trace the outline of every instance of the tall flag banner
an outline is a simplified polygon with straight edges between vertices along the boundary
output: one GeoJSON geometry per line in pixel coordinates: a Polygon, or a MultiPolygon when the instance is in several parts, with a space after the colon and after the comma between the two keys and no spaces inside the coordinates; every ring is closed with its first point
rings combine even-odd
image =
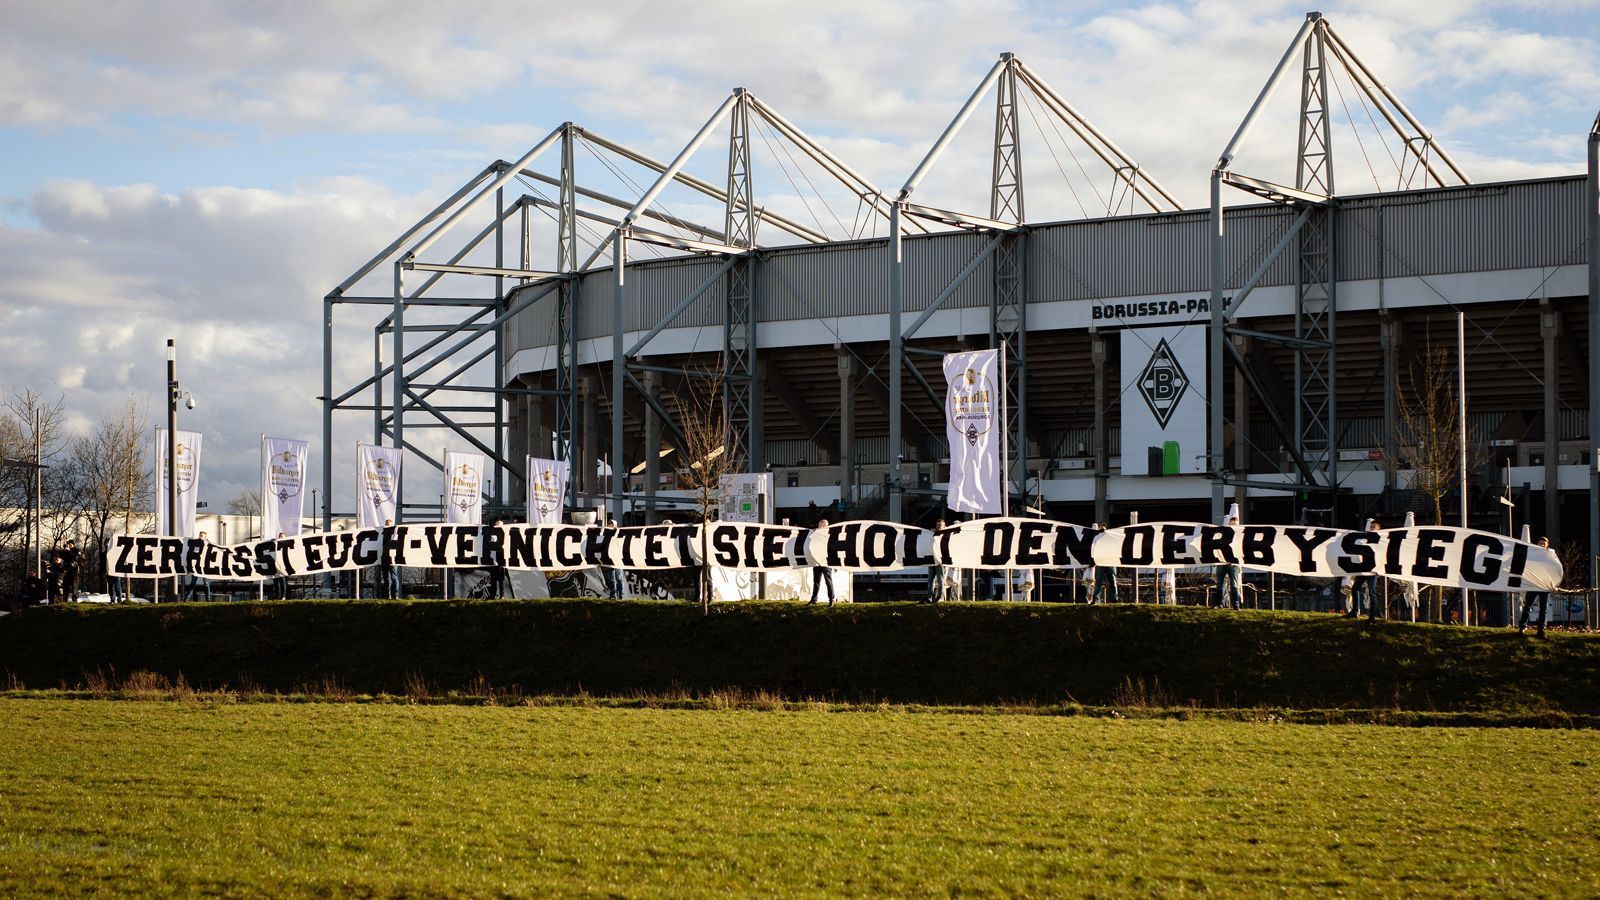
{"type": "Polygon", "coordinates": [[[309,448],[309,442],[305,441],[262,436],[261,504],[261,538],[266,539],[274,538],[281,533],[287,537],[295,537],[301,535],[309,448]]]}
{"type": "Polygon", "coordinates": [[[445,522],[455,524],[482,525],[482,494],[485,457],[478,453],[445,450],[444,493],[446,508],[445,522]]]}
{"type": "Polygon", "coordinates": [[[1127,328],[1121,332],[1122,385],[1121,396],[1121,475],[1176,475],[1204,473],[1207,443],[1206,402],[1207,393],[1206,340],[1208,330],[1204,325],[1127,328]]]}
{"type": "Polygon", "coordinates": [[[357,493],[358,526],[362,528],[382,527],[386,521],[397,521],[397,502],[400,484],[403,451],[399,449],[358,443],[357,476],[357,493]]]}
{"type": "Polygon", "coordinates": [[[946,504],[952,511],[1002,515],[1006,510],[1006,494],[1002,480],[1001,461],[1004,437],[1003,364],[999,349],[947,354],[943,359],[943,369],[947,385],[945,408],[947,437],[950,448],[950,478],[946,504]]]}
{"type": "Polygon", "coordinates": [[[568,463],[560,460],[544,459],[529,456],[526,460],[526,469],[528,525],[561,525],[568,472],[568,463]]]}
{"type": "Polygon", "coordinates": [[[158,427],[156,431],[156,461],[155,470],[158,474],[157,509],[157,531],[161,534],[174,534],[185,537],[196,537],[196,504],[202,442],[202,433],[180,430],[176,432],[177,531],[170,530],[168,505],[169,491],[168,442],[166,429],[158,427]]]}

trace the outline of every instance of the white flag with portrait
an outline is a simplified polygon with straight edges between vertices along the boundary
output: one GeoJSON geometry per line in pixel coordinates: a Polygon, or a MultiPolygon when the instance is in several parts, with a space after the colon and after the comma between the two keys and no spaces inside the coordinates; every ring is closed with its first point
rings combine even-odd
{"type": "Polygon", "coordinates": [[[526,459],[528,525],[553,525],[562,523],[565,492],[569,467],[566,461],[530,457],[526,459]]]}
{"type": "Polygon", "coordinates": [[[945,408],[947,437],[950,448],[950,475],[947,504],[951,510],[983,514],[1005,514],[1006,496],[1001,475],[1001,460],[1005,421],[1003,393],[1004,368],[999,349],[947,354],[942,361],[947,386],[945,408]]]}
{"type": "Polygon", "coordinates": [[[482,503],[483,477],[485,457],[478,453],[446,450],[444,455],[445,469],[444,476],[445,522],[455,524],[482,525],[482,503]]]}
{"type": "Polygon", "coordinates": [[[358,526],[362,528],[382,527],[387,521],[397,521],[397,502],[399,493],[403,452],[398,448],[358,444],[357,477],[357,493],[358,526]]]}
{"type": "Polygon", "coordinates": [[[177,530],[170,529],[168,504],[169,494],[168,438],[166,428],[156,429],[156,470],[158,474],[157,511],[157,533],[196,538],[196,503],[202,441],[202,433],[180,430],[176,432],[176,444],[177,530]]]}
{"type": "Polygon", "coordinates": [[[299,536],[302,529],[309,443],[305,441],[262,436],[261,506],[261,538],[271,539],[280,534],[290,537],[299,536]]]}

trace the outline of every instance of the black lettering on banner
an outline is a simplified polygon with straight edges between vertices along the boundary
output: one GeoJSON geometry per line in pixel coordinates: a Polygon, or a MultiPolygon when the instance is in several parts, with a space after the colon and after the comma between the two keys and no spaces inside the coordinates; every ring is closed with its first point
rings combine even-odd
{"type": "Polygon", "coordinates": [[[689,525],[668,525],[673,541],[677,544],[680,561],[680,565],[691,565],[695,558],[694,547],[694,537],[696,536],[697,526],[689,525]]]}
{"type": "Polygon", "coordinates": [[[392,526],[383,529],[382,546],[381,550],[383,561],[391,566],[400,566],[404,564],[404,558],[406,539],[408,530],[408,526],[392,526]]]}
{"type": "Polygon", "coordinates": [[[129,558],[135,543],[124,536],[118,535],[115,540],[117,555],[112,568],[114,572],[130,571],[129,558]]]}
{"type": "Polygon", "coordinates": [[[377,564],[381,555],[380,547],[381,537],[378,529],[364,529],[354,533],[354,550],[352,556],[354,564],[359,567],[369,567],[377,564]]]}
{"type": "Polygon", "coordinates": [[[506,556],[506,565],[511,568],[525,569],[532,568],[534,551],[533,542],[533,529],[518,527],[512,527],[505,532],[506,546],[502,548],[506,556]]]}
{"type": "Polygon", "coordinates": [[[1466,536],[1462,543],[1461,573],[1464,580],[1471,583],[1481,585],[1493,585],[1498,578],[1503,564],[1504,545],[1498,538],[1482,534],[1471,534],[1466,536]]]}
{"type": "Polygon", "coordinates": [[[327,555],[326,561],[329,569],[342,569],[349,563],[353,542],[353,536],[347,532],[337,532],[320,535],[321,543],[327,555]]]}
{"type": "Polygon", "coordinates": [[[763,568],[774,569],[786,567],[788,564],[785,551],[786,535],[779,531],[773,530],[763,530],[762,537],[760,561],[763,568]]]}
{"type": "Polygon", "coordinates": [[[1251,526],[1244,526],[1242,530],[1242,541],[1243,561],[1245,565],[1267,568],[1275,565],[1274,540],[1277,530],[1271,527],[1251,526]]]}
{"type": "Polygon", "coordinates": [[[1402,529],[1385,532],[1386,544],[1385,548],[1383,574],[1393,576],[1402,574],[1401,554],[1408,532],[1402,529]]]}
{"type": "Polygon", "coordinates": [[[1438,564],[1444,559],[1447,547],[1453,541],[1453,533],[1447,530],[1435,529],[1419,529],[1417,533],[1418,544],[1411,570],[1413,576],[1421,578],[1440,579],[1447,579],[1449,575],[1448,567],[1438,564]]]}
{"type": "Polygon", "coordinates": [[[1123,539],[1121,549],[1120,565],[1128,567],[1150,566],[1153,562],[1155,541],[1155,529],[1151,526],[1131,526],[1123,529],[1123,539]]]}
{"type": "Polygon", "coordinates": [[[913,528],[901,532],[900,539],[902,543],[901,555],[902,563],[905,567],[930,566],[937,562],[933,552],[934,546],[934,536],[932,532],[921,528],[913,528]],[[928,540],[929,552],[925,553],[921,551],[922,541],[925,535],[928,540]]]}
{"type": "Polygon", "coordinates": [[[847,523],[826,528],[826,560],[829,568],[858,568],[860,562],[857,543],[860,527],[859,523],[847,523]]]}
{"type": "Polygon", "coordinates": [[[254,569],[257,574],[263,576],[271,576],[276,575],[275,554],[274,543],[270,540],[257,541],[254,547],[254,569]]]}
{"type": "Polygon", "coordinates": [[[488,561],[501,556],[499,544],[503,534],[498,528],[485,528],[469,525],[458,525],[454,528],[455,546],[454,563],[458,566],[470,567],[485,564],[494,565],[498,563],[488,561]],[[487,550],[487,545],[492,541],[495,545],[495,552],[491,555],[487,550]],[[479,535],[485,547],[480,553],[479,535]]]}
{"type": "Polygon", "coordinates": [[[896,562],[895,550],[897,531],[893,526],[883,523],[868,523],[862,532],[863,554],[867,566],[877,568],[889,568],[894,566],[896,562]]]}
{"type": "Polygon", "coordinates": [[[158,571],[163,574],[177,574],[182,571],[182,559],[184,547],[184,541],[179,538],[165,538],[160,541],[158,571]]]}
{"type": "Polygon", "coordinates": [[[245,545],[240,545],[233,548],[231,554],[232,558],[231,575],[236,578],[245,578],[252,574],[252,554],[250,548],[245,545]]]}
{"type": "Polygon", "coordinates": [[[1376,569],[1376,556],[1375,545],[1382,539],[1379,534],[1372,532],[1345,532],[1340,539],[1340,548],[1343,554],[1337,559],[1341,569],[1350,574],[1368,574],[1376,569]]]}
{"type": "Polygon", "coordinates": [[[562,528],[554,533],[554,555],[556,564],[561,568],[582,568],[585,564],[583,545],[584,533],[577,529],[562,528]]]}
{"type": "Polygon", "coordinates": [[[710,544],[713,558],[716,565],[731,568],[738,567],[739,559],[738,528],[727,525],[716,525],[711,527],[710,544]]]}
{"type": "Polygon", "coordinates": [[[665,550],[667,540],[671,534],[657,526],[645,528],[644,560],[647,566],[651,568],[665,568],[668,564],[665,550]]]}
{"type": "Polygon", "coordinates": [[[586,527],[583,532],[584,536],[583,546],[585,559],[589,564],[608,567],[612,565],[607,529],[591,527],[586,527]]]}
{"type": "MultiPolygon", "coordinates": [[[[324,563],[321,552],[322,548],[320,541],[302,541],[305,566],[307,570],[312,572],[323,571],[324,563]]],[[[286,568],[292,568],[292,563],[288,562],[288,549],[293,546],[291,540],[285,539],[280,553],[286,558],[286,568]]]]}
{"type": "Polygon", "coordinates": [[[188,574],[197,574],[197,570],[203,566],[205,543],[196,537],[186,541],[183,563],[183,571],[188,574]]]}
{"type": "Polygon", "coordinates": [[[296,574],[292,556],[289,551],[294,547],[295,539],[286,539],[274,542],[278,564],[278,569],[286,576],[292,576],[296,574]]]}
{"type": "Polygon", "coordinates": [[[443,567],[447,565],[448,560],[446,552],[447,538],[446,532],[442,529],[430,526],[424,529],[424,536],[429,555],[430,563],[432,567],[443,567]]]}
{"type": "Polygon", "coordinates": [[[1001,521],[984,522],[982,531],[983,539],[980,559],[983,566],[990,567],[1005,567],[1011,562],[1012,548],[1015,535],[1015,528],[1012,522],[1001,521]]]}
{"type": "Polygon", "coordinates": [[[1340,533],[1335,530],[1322,528],[1286,528],[1284,533],[1300,552],[1299,570],[1303,575],[1317,572],[1317,566],[1313,555],[1318,548],[1332,540],[1340,533]]]}
{"type": "Polygon", "coordinates": [[[1507,579],[1508,588],[1521,588],[1528,556],[1528,546],[1520,542],[1513,542],[1512,558],[1507,579]]]}
{"type": "Polygon", "coordinates": [[[947,528],[935,533],[936,555],[939,565],[950,565],[951,557],[949,544],[957,530],[951,528],[947,528]]]}
{"type": "Polygon", "coordinates": [[[158,539],[153,537],[139,537],[134,539],[137,550],[135,557],[134,571],[139,574],[146,575],[154,575],[159,571],[153,557],[159,543],[158,539]]]}
{"type": "Polygon", "coordinates": [[[1199,529],[1199,558],[1201,562],[1233,565],[1237,565],[1239,560],[1233,549],[1234,528],[1227,526],[1203,525],[1199,529]]]}
{"type": "Polygon", "coordinates": [[[1050,565],[1051,561],[1045,548],[1047,539],[1052,529],[1051,523],[1043,521],[1025,521],[1018,526],[1017,550],[1016,555],[1017,565],[1024,567],[1041,567],[1050,565]]]}
{"type": "MultiPolygon", "coordinates": [[[[1193,562],[1188,552],[1188,540],[1193,534],[1192,528],[1183,524],[1171,523],[1160,526],[1161,540],[1161,560],[1165,564],[1193,562]]],[[[1204,549],[1201,556],[1204,558],[1204,549]]]]}
{"type": "Polygon", "coordinates": [[[1052,553],[1058,565],[1092,566],[1093,562],[1092,548],[1097,532],[1068,525],[1061,525],[1056,528],[1054,545],[1052,553]]]}

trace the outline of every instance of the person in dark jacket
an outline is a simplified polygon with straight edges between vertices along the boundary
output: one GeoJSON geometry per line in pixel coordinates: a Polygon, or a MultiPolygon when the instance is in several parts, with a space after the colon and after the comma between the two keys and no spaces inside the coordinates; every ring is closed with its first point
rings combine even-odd
{"type": "MultiPolygon", "coordinates": [[[[1536,623],[1536,636],[1540,638],[1546,638],[1546,620],[1548,615],[1547,610],[1549,599],[1549,591],[1530,591],[1525,593],[1518,623],[1518,634],[1524,633],[1528,624],[1530,613],[1536,602],[1538,607],[1536,623]]],[[[1537,543],[1539,547],[1548,549],[1549,541],[1547,537],[1540,537],[1537,543]]]]}
{"type": "Polygon", "coordinates": [[[80,554],[73,540],[67,539],[61,551],[61,588],[62,596],[65,602],[77,602],[78,596],[78,570],[80,558],[80,554]]]}

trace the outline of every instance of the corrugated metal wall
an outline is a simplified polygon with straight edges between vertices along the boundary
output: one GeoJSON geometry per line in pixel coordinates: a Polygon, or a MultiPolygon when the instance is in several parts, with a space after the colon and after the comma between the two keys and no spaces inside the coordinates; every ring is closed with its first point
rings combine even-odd
{"type": "MultiPolygon", "coordinates": [[[[1342,199],[1337,222],[1341,280],[1581,264],[1584,237],[1582,176],[1449,189],[1364,196],[1342,199]]],[[[1208,212],[1193,211],[1034,226],[1029,232],[1026,256],[1029,302],[1036,302],[1208,291],[1208,212]]],[[[789,321],[887,313],[887,241],[880,239],[765,251],[758,265],[756,287],[762,322],[789,321]]],[[[721,264],[719,259],[692,256],[629,264],[624,328],[648,329],[721,264]]],[[[905,309],[920,311],[990,239],[986,234],[956,232],[905,239],[905,309]]],[[[1227,212],[1225,263],[1231,285],[1240,284],[1293,223],[1293,210],[1264,205],[1232,208],[1227,212]]],[[[581,278],[580,337],[593,338],[611,334],[611,274],[608,268],[581,278]]],[[[542,302],[512,323],[513,349],[545,346],[554,334],[554,303],[542,302]]],[[[673,323],[675,327],[721,326],[725,288],[712,287],[673,323]]],[[[992,256],[962,285],[946,307],[985,307],[992,291],[992,256]]],[[[1289,284],[1293,280],[1292,255],[1284,254],[1261,282],[1265,285],[1289,284]]]]}

